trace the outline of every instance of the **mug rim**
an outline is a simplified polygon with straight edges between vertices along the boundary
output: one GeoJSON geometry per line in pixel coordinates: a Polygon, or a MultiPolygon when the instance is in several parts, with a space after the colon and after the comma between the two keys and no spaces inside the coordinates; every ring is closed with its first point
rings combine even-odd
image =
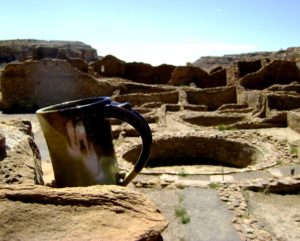
{"type": "Polygon", "coordinates": [[[61,112],[72,111],[78,110],[82,108],[91,106],[95,104],[98,104],[103,103],[108,104],[111,102],[111,98],[107,96],[99,96],[95,97],[92,97],[79,99],[75,100],[67,101],[60,103],[41,108],[36,111],[36,114],[51,113],[61,112]]]}

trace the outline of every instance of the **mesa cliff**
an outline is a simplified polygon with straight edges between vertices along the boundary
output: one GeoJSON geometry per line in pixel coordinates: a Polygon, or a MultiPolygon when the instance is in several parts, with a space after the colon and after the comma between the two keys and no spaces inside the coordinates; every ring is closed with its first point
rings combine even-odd
{"type": "Polygon", "coordinates": [[[70,58],[79,58],[83,59],[87,61],[92,61],[98,59],[97,51],[90,46],[84,43],[77,41],[51,41],[28,39],[20,39],[18,40],[4,40],[0,41],[0,63],[6,63],[17,60],[19,61],[23,61],[27,59],[33,59],[35,60],[45,58],[65,59],[70,58]]]}
{"type": "Polygon", "coordinates": [[[253,61],[261,59],[267,59],[271,60],[278,59],[294,61],[300,61],[300,48],[298,47],[290,47],[289,49],[271,52],[259,52],[247,53],[231,55],[232,54],[221,56],[204,56],[195,61],[190,65],[197,67],[198,67],[208,72],[218,67],[226,68],[227,67],[231,64],[236,61],[253,61]]]}

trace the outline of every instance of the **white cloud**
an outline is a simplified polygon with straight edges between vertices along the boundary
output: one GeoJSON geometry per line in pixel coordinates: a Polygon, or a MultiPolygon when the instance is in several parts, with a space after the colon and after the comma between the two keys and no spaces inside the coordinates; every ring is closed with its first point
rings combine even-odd
{"type": "Polygon", "coordinates": [[[204,42],[192,40],[188,40],[178,43],[146,43],[124,44],[125,43],[117,44],[92,44],[93,47],[97,49],[99,55],[104,56],[108,54],[111,54],[127,62],[134,62],[132,61],[148,63],[154,65],[159,65],[164,63],[176,65],[184,65],[188,62],[193,62],[202,56],[221,56],[225,54],[235,54],[255,51],[256,47],[250,44],[236,44],[213,42],[204,42]]]}

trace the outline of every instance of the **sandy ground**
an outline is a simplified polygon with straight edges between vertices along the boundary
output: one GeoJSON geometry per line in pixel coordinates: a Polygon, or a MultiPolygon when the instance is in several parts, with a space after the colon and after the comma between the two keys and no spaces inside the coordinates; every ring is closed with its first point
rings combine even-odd
{"type": "Polygon", "coordinates": [[[250,210],[260,222],[265,230],[275,234],[279,240],[284,241],[300,240],[300,195],[277,195],[272,193],[268,194],[251,192],[247,192],[248,202],[248,206],[250,210]]]}
{"type": "Polygon", "coordinates": [[[239,236],[232,225],[231,221],[233,216],[227,208],[225,203],[220,200],[216,190],[204,188],[197,188],[189,187],[184,189],[147,189],[139,190],[145,193],[161,210],[169,221],[169,227],[163,233],[163,237],[165,241],[225,241],[239,241],[241,240],[239,236]],[[190,221],[186,224],[182,224],[180,219],[174,215],[176,211],[180,207],[184,208],[187,212],[190,221]]]}

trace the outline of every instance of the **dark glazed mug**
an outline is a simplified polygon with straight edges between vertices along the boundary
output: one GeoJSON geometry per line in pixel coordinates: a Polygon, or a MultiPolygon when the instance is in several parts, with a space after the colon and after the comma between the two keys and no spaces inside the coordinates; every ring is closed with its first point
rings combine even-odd
{"type": "Polygon", "coordinates": [[[146,163],[148,159],[152,142],[152,136],[151,131],[147,123],[142,116],[132,109],[129,103],[120,103],[114,102],[108,97],[94,97],[92,98],[84,99],[67,102],[39,109],[36,113],[46,140],[50,155],[53,167],[55,179],[55,183],[56,187],[85,186],[100,184],[126,185],[139,173],[146,163]],[[133,167],[124,178],[120,176],[112,139],[111,128],[109,118],[116,118],[128,123],[136,129],[141,136],[143,147],[140,155],[133,167]]]}

